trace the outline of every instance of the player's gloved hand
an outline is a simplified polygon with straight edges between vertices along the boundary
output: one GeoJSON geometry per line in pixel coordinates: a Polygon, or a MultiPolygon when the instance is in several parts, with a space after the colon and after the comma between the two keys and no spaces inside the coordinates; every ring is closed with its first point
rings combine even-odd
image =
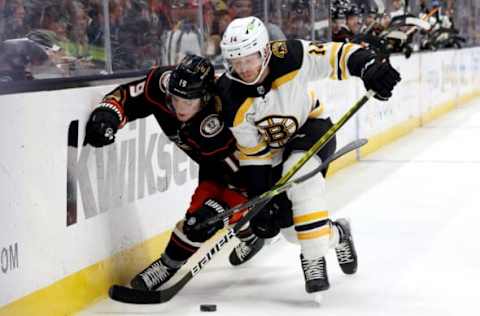
{"type": "Polygon", "coordinates": [[[374,58],[376,59],[372,59],[366,63],[361,71],[361,77],[367,90],[372,90],[376,92],[375,97],[376,98],[383,101],[387,101],[392,95],[392,91],[394,87],[401,79],[399,72],[392,67],[390,63],[387,59],[378,59],[374,58]]]}
{"type": "Polygon", "coordinates": [[[92,113],[86,126],[86,131],[85,142],[95,147],[101,147],[113,143],[115,139],[115,134],[117,130],[120,123],[120,119],[117,113],[113,110],[109,108],[105,107],[97,107],[92,113]]]}
{"type": "Polygon", "coordinates": [[[276,236],[280,231],[280,226],[279,226],[276,218],[277,216],[277,211],[275,203],[271,201],[267,206],[250,220],[250,226],[254,234],[258,237],[265,239],[272,238],[276,236]]]}
{"type": "Polygon", "coordinates": [[[223,228],[225,224],[223,218],[210,225],[202,227],[199,224],[204,222],[209,219],[218,214],[225,212],[224,206],[219,202],[213,199],[207,199],[203,204],[201,208],[191,213],[187,213],[183,227],[183,231],[189,240],[195,242],[203,242],[207,240],[215,234],[219,229],[223,228]]]}

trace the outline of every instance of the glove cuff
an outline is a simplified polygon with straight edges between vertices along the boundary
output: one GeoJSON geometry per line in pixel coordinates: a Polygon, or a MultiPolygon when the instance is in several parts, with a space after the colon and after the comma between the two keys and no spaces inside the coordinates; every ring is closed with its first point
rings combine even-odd
{"type": "Polygon", "coordinates": [[[126,123],[127,120],[122,106],[116,101],[111,99],[107,100],[105,100],[97,106],[97,109],[108,109],[113,111],[117,116],[120,123],[118,128],[122,128],[126,123]]]}

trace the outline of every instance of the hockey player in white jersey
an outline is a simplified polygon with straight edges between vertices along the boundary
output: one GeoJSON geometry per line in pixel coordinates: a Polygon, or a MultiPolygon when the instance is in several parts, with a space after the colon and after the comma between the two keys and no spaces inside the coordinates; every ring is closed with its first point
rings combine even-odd
{"type": "MultiPolygon", "coordinates": [[[[262,21],[254,17],[233,20],[227,28],[221,42],[221,49],[227,71],[217,82],[227,121],[237,141],[241,170],[248,181],[248,192],[250,196],[256,196],[268,190],[332,125],[331,121],[324,109],[310,99],[307,88],[309,82],[329,77],[338,80],[344,80],[352,76],[361,77],[366,88],[375,92],[378,99],[385,100],[391,97],[393,88],[400,80],[400,75],[387,61],[377,58],[374,52],[350,43],[319,43],[301,40],[293,40],[269,42],[267,31],[262,21]]],[[[342,271],[348,275],[357,271],[357,257],[348,220],[342,219],[332,222],[324,199],[325,183],[325,172],[286,192],[292,204],[292,212],[278,212],[272,207],[267,207],[251,220],[251,226],[257,236],[263,238],[271,238],[281,231],[301,245],[300,256],[308,294],[329,289],[325,257],[328,248],[334,248],[342,271]]],[[[335,151],[335,139],[332,140],[300,169],[298,176],[313,169],[335,151]]]]}

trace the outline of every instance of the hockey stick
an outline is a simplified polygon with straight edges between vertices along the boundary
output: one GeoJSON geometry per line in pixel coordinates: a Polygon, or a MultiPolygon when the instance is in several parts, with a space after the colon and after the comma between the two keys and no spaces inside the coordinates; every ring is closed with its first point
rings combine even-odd
{"type": "Polygon", "coordinates": [[[276,184],[272,189],[260,195],[264,200],[248,212],[235,224],[233,228],[229,228],[227,231],[203,257],[178,282],[167,288],[156,291],[146,291],[134,289],[119,285],[113,285],[109,291],[109,296],[114,300],[127,303],[142,304],[150,304],[163,303],[168,301],[173,297],[214,257],[229,241],[235,237],[237,232],[259,212],[261,211],[274,195],[275,191],[289,181],[302,166],[326,144],[331,140],[336,133],[375,93],[370,90],[360,99],[310,148],[287,172],[276,184]]]}
{"type": "Polygon", "coordinates": [[[350,152],[359,148],[369,142],[365,139],[359,139],[351,142],[341,148],[326,159],[317,167],[304,175],[301,176],[284,184],[279,186],[275,189],[269,190],[270,194],[266,196],[261,195],[251,199],[245,203],[237,205],[198,224],[198,229],[204,228],[205,226],[209,226],[217,222],[222,220],[240,210],[247,209],[255,206],[258,204],[263,202],[268,199],[269,200],[275,196],[311,178],[328,167],[329,164],[334,161],[350,152]]]}

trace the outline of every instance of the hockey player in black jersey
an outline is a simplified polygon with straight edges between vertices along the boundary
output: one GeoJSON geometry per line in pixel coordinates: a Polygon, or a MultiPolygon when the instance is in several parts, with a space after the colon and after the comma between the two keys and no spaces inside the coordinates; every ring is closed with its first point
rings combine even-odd
{"type": "MultiPolygon", "coordinates": [[[[327,77],[342,81],[352,76],[360,77],[367,89],[376,92],[375,98],[386,100],[392,95],[393,88],[400,80],[400,75],[387,60],[380,59],[371,51],[350,43],[322,43],[300,40],[274,41],[270,42],[264,25],[256,16],[233,20],[227,28],[221,42],[221,49],[227,71],[217,82],[227,124],[234,134],[240,151],[239,158],[241,171],[249,181],[247,191],[250,196],[256,196],[268,190],[332,125],[328,109],[311,99],[307,89],[308,83],[327,77]]],[[[300,257],[306,283],[306,291],[311,293],[329,289],[325,256],[329,248],[334,248],[342,271],[348,275],[357,271],[357,256],[352,237],[349,221],[345,219],[331,220],[324,198],[325,185],[324,174],[319,174],[286,192],[292,204],[291,213],[277,212],[271,207],[267,207],[250,220],[250,226],[256,235],[263,238],[270,238],[282,231],[286,238],[300,244],[301,252],[300,257]]],[[[312,170],[335,151],[335,139],[333,139],[300,169],[297,177],[312,170]]]]}
{"type": "MultiPolygon", "coordinates": [[[[153,68],[144,78],[121,85],[106,95],[96,109],[92,112],[86,127],[86,142],[96,147],[107,145],[114,141],[117,130],[133,120],[153,115],[168,138],[199,164],[199,183],[193,195],[185,217],[176,224],[166,248],[162,256],[130,281],[133,288],[153,291],[169,280],[179,269],[198,249],[208,239],[225,224],[223,220],[204,228],[198,228],[197,224],[229,208],[246,201],[246,197],[240,191],[228,188],[234,184],[235,173],[238,169],[238,162],[234,155],[236,148],[236,142],[229,129],[224,126],[220,104],[213,94],[214,84],[214,70],[210,62],[200,56],[188,55],[175,67],[153,68]]],[[[234,266],[245,262],[255,255],[264,245],[264,240],[256,237],[247,225],[239,233],[241,242],[230,254],[230,261],[234,266]]],[[[241,218],[242,214],[238,213],[226,219],[226,223],[233,224],[241,218]]]]}

